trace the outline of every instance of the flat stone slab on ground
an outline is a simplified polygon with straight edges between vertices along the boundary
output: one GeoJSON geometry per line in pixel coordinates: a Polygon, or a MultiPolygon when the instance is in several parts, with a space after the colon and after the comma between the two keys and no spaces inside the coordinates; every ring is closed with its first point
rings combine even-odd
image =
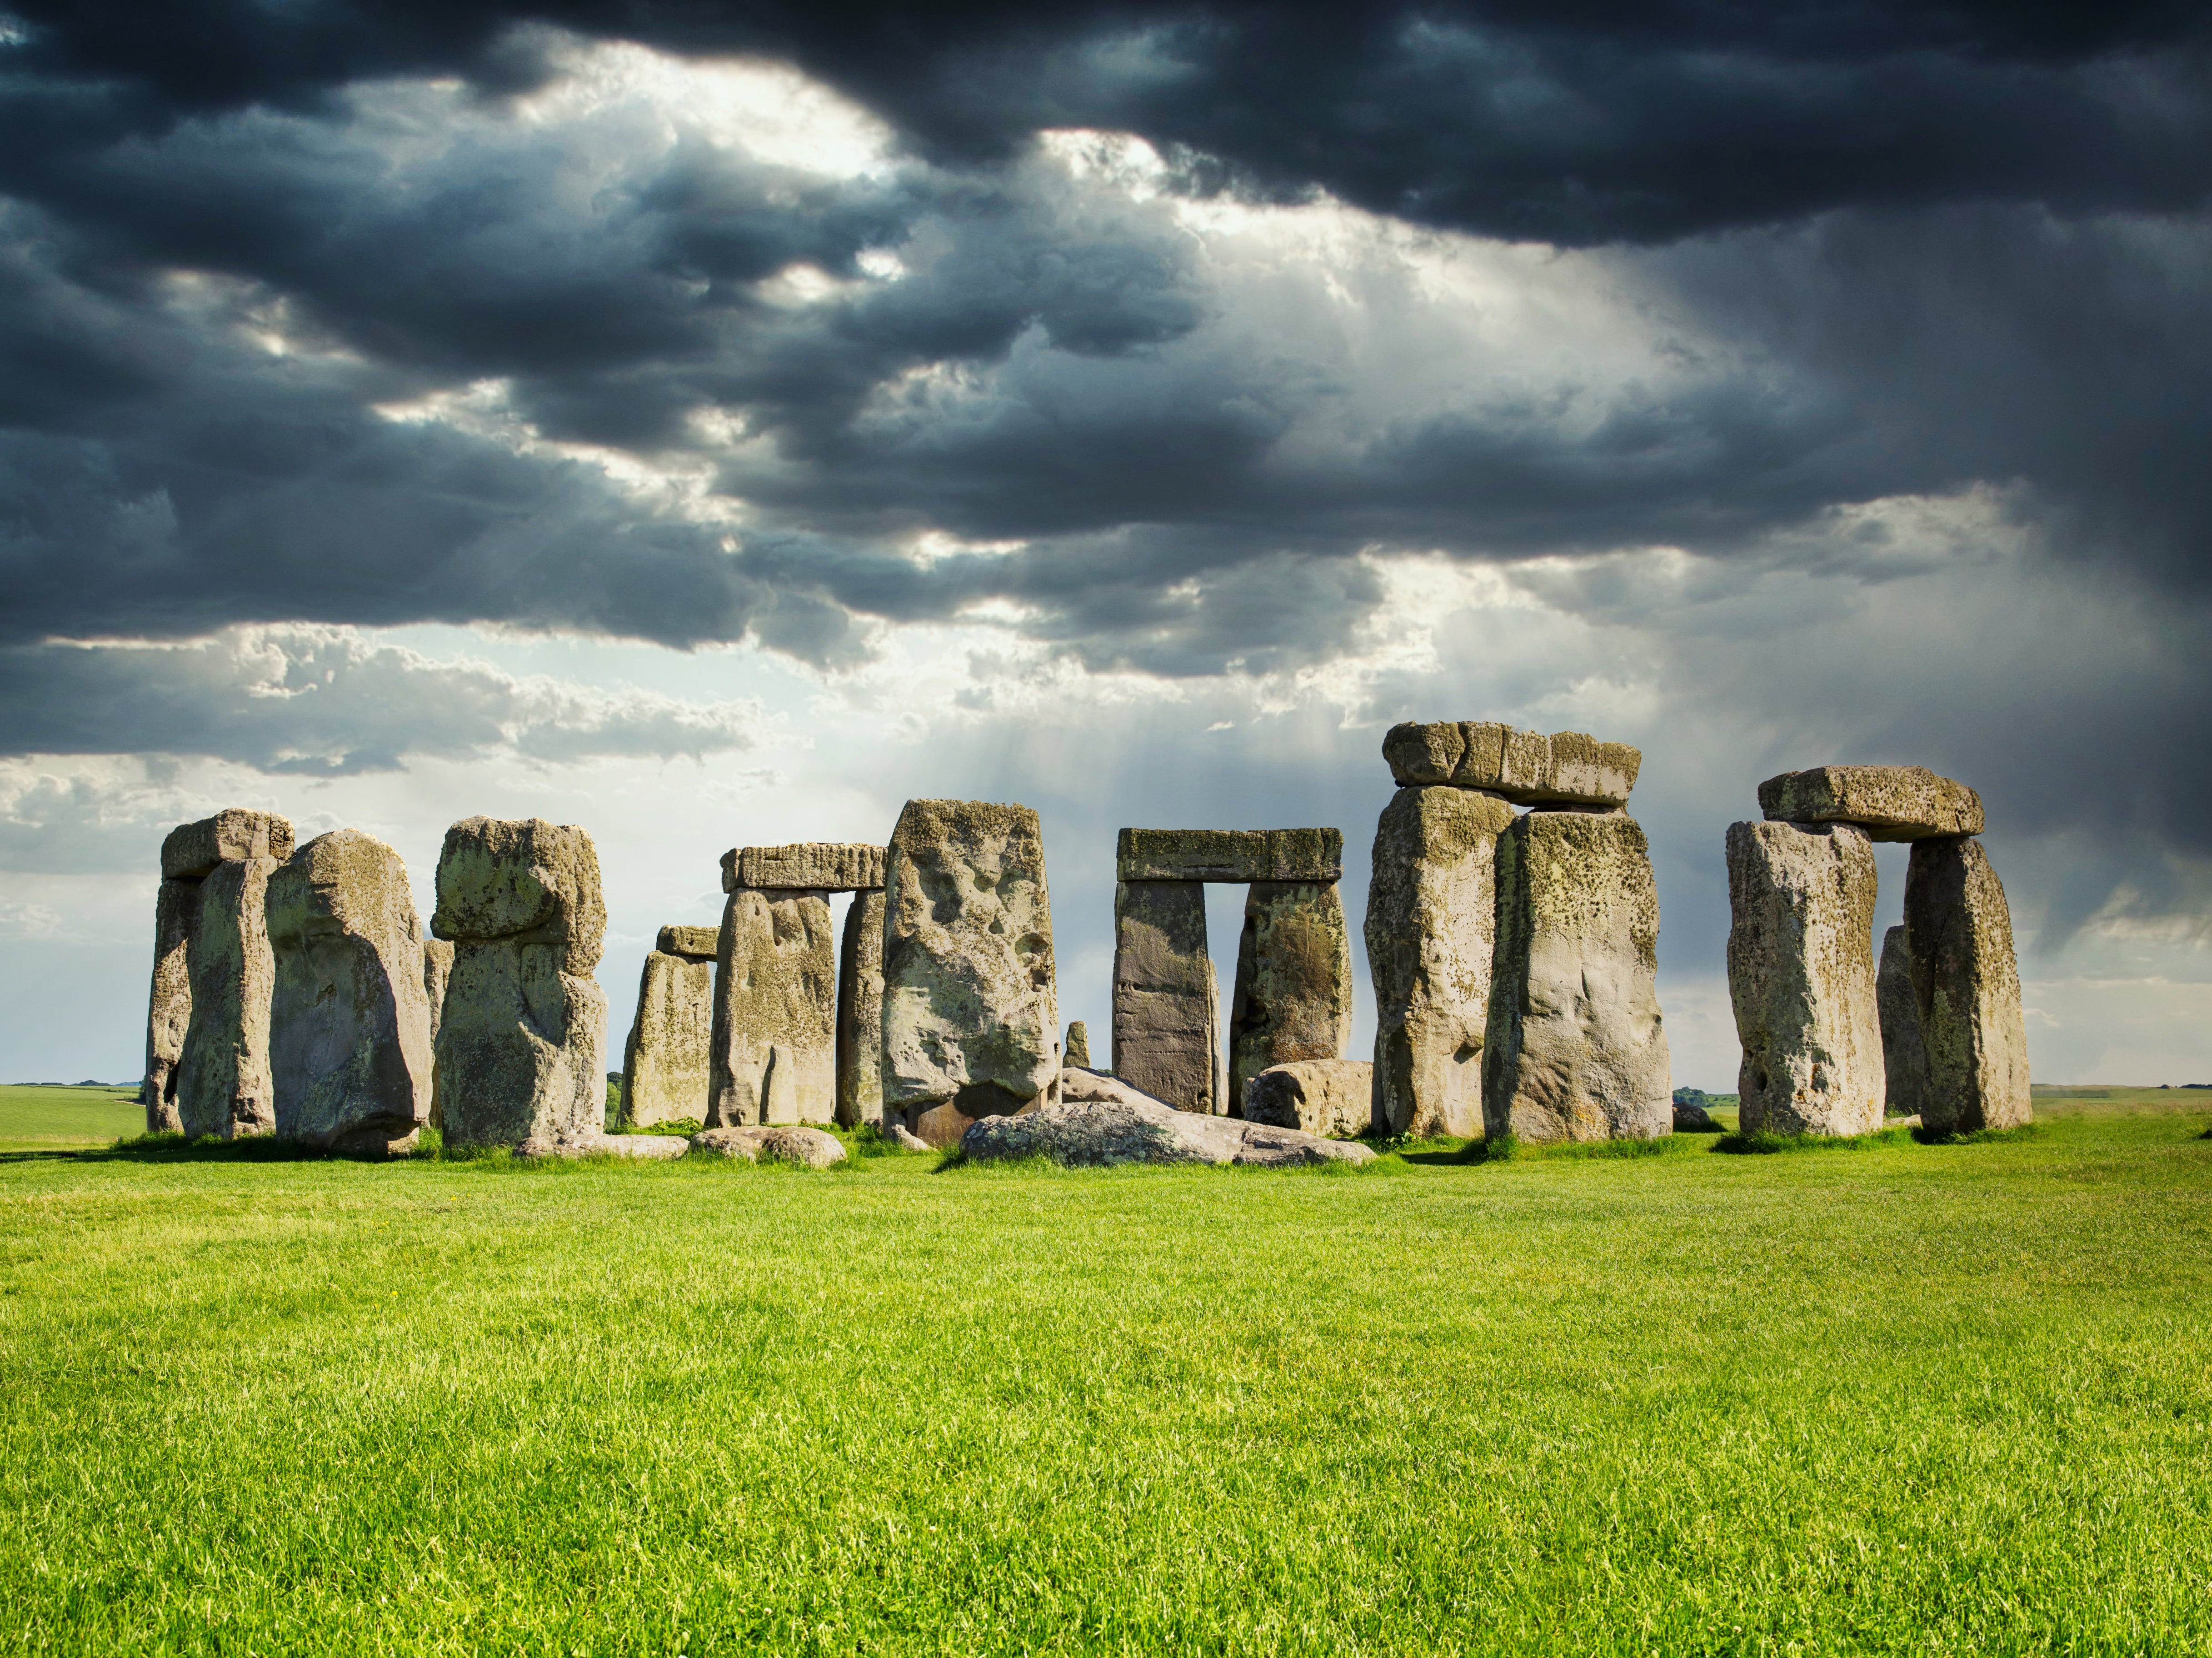
{"type": "Polygon", "coordinates": [[[1322,828],[1266,830],[1154,829],[1124,828],[1120,833],[1117,852],[1117,878],[1123,881],[1182,881],[1236,884],[1271,881],[1335,882],[1341,879],[1342,836],[1340,829],[1322,828]]]}
{"type": "Polygon", "coordinates": [[[514,1155],[526,1159],[551,1158],[571,1160],[603,1157],[639,1160],[672,1160],[686,1154],[692,1143],[683,1136],[586,1134],[546,1142],[527,1142],[517,1147],[514,1155]]]}
{"type": "Polygon", "coordinates": [[[1384,738],[1383,756],[1401,787],[1443,785],[1486,791],[1521,805],[1625,805],[1640,771],[1641,751],[1627,744],[1601,742],[1582,732],[1535,733],[1495,722],[1407,722],[1394,727],[1384,738]]]}
{"type": "Polygon", "coordinates": [[[668,925],[659,929],[655,947],[659,953],[680,957],[695,961],[714,961],[718,950],[719,928],[714,926],[683,925],[668,925]]]}
{"type": "Polygon", "coordinates": [[[1982,803],[1974,789],[1921,767],[1832,765],[1778,774],[1761,783],[1758,792],[1762,814],[1770,820],[1809,823],[1843,822],[1859,825],[1875,841],[1907,841],[1934,836],[1979,835],[1985,825],[1982,803]]]}
{"type": "Polygon", "coordinates": [[[1005,1160],[1042,1157],[1073,1168],[1133,1163],[1296,1166],[1336,1161],[1361,1163],[1374,1160],[1373,1149],[1354,1142],[1329,1139],[1300,1131],[1176,1110],[1113,1078],[1070,1069],[1061,1073],[1061,1102],[1015,1115],[980,1120],[967,1130],[959,1147],[965,1156],[980,1160],[1005,1160]]]}
{"type": "Polygon", "coordinates": [[[724,891],[744,890],[838,891],[878,890],[884,885],[885,847],[865,843],[796,843],[775,847],[732,847],[721,859],[724,891]]]}
{"type": "Polygon", "coordinates": [[[820,1129],[796,1125],[769,1125],[712,1128],[690,1137],[690,1149],[752,1162],[784,1162],[811,1169],[825,1169],[847,1158],[847,1150],[836,1136],[820,1129]]]}
{"type": "MultiPolygon", "coordinates": [[[[1368,1133],[1374,1114],[1374,1066],[1365,1061],[1344,1059],[1295,1061],[1262,1070],[1248,1083],[1241,1114],[1249,1122],[1297,1129],[1322,1137],[1348,1138],[1368,1133]]],[[[1480,1124],[1480,1098],[1477,1095],[1475,1117],[1480,1124]]]]}

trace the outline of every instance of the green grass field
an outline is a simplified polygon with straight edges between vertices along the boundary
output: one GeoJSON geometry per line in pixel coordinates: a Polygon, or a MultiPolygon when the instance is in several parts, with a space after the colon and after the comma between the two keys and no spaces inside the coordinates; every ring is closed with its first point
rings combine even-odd
{"type": "MultiPolygon", "coordinates": [[[[1419,1149],[1363,1171],[943,1169],[927,1155],[869,1157],[828,1175],[702,1161],[641,1166],[277,1161],[264,1148],[0,1156],[0,1647],[27,1652],[416,1653],[2212,1653],[2212,1095],[2118,1090],[2040,1094],[2038,1127],[2000,1141],[1729,1157],[1697,1139],[1636,1157],[1540,1154],[1476,1163],[1419,1149]]],[[[59,1107],[0,1092],[0,1133],[20,1139],[59,1107]]]]}
{"type": "Polygon", "coordinates": [[[107,1145],[119,1138],[139,1135],[144,1127],[144,1110],[131,1088],[0,1084],[0,1151],[107,1145]]]}

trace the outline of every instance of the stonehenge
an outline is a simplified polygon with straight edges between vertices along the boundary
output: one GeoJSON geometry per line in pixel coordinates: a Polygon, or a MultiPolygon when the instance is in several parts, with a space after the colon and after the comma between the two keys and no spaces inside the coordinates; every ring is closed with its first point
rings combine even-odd
{"type": "Polygon", "coordinates": [[[1774,1133],[1850,1135],[1872,1132],[1887,1114],[1919,1117],[1929,1130],[1948,1133],[2019,1125],[2032,1116],[2020,985],[2005,895],[1979,841],[1985,813],[1974,789],[1923,768],[1833,765],[1778,774],[1758,787],[1763,821],[1732,824],[1726,837],[1733,917],[1728,957],[1731,998],[1743,1050],[1741,1126],[1774,1133]],[[1871,921],[1876,884],[1869,841],[1910,841],[1904,925],[1887,935],[1879,971],[1872,957],[1871,921]]]}
{"type": "Polygon", "coordinates": [[[1847,823],[1743,822],[1730,826],[1725,841],[1733,923],[1726,948],[1731,1000],[1742,1054],[1739,1079],[1740,1126],[1744,1132],[1851,1136],[1879,1129],[1887,1096],[1871,933],[1877,881],[1873,853],[1865,830],[1847,823]]]}
{"type": "Polygon", "coordinates": [[[848,912],[840,946],[836,1025],[836,1121],[845,1127],[881,1126],[882,1093],[879,1055],[882,1039],[884,893],[879,886],[856,891],[848,912]]]}
{"type": "Polygon", "coordinates": [[[274,963],[267,936],[265,896],[269,876],[293,853],[293,825],[276,814],[228,808],[210,818],[177,827],[161,848],[162,895],[157,901],[157,935],[185,909],[191,910],[181,997],[176,990],[173,944],[163,953],[157,937],[156,996],[149,1012],[149,1066],[145,1092],[149,1130],[231,1139],[270,1133],[276,1125],[268,1049],[274,963]],[[184,1029],[172,1070],[157,1079],[154,1072],[165,1056],[165,1038],[182,1014],[184,1029]]]}
{"type": "Polygon", "coordinates": [[[434,1050],[434,1099],[447,1146],[455,1149],[501,1146],[536,1151],[604,1133],[605,999],[592,975],[601,952],[606,923],[596,851],[585,830],[537,819],[506,821],[478,817],[463,820],[448,829],[437,867],[433,933],[456,946],[434,1050]]]}
{"type": "Polygon", "coordinates": [[[1112,1048],[1114,1074],[1177,1108],[1205,1114],[1240,1115],[1244,1083],[1268,1066],[1295,1060],[1340,1058],[1349,1036],[1352,1008],[1349,942],[1337,886],[1341,876],[1341,832],[1330,829],[1238,831],[1123,829],[1118,840],[1112,1048]],[[1225,1077],[1218,991],[1206,939],[1204,885],[1210,883],[1247,884],[1247,902],[1228,1029],[1225,1077]]]}
{"type": "Polygon", "coordinates": [[[915,799],[905,803],[884,855],[881,1069],[883,1127],[901,1127],[933,1146],[953,1146],[974,1121],[1048,1104],[1055,1098],[1060,1072],[1057,991],[1049,896],[1039,818],[1025,805],[915,799]]]}
{"type": "Polygon", "coordinates": [[[632,1128],[678,1121],[704,1123],[710,1089],[714,987],[720,932],[715,927],[663,926],[642,966],[635,1016],[625,1047],[618,1109],[619,1124],[632,1128]]]}
{"type": "Polygon", "coordinates": [[[1497,930],[1482,1065],[1486,1135],[1538,1142],[1654,1138],[1673,1132],[1670,1057],[1655,984],[1660,908],[1642,827],[1624,814],[1537,809],[1519,817],[1497,842],[1497,930]]]}
{"type": "MultiPolygon", "coordinates": [[[[721,859],[726,908],[719,935],[713,987],[706,1127],[717,1128],[786,1123],[824,1123],[838,1120],[841,1097],[839,981],[846,976],[848,1007],[863,997],[871,967],[864,901],[884,885],[884,848],[865,844],[803,843],[732,848],[721,859]],[[833,890],[858,892],[842,950],[833,942],[829,895],[833,890]]],[[[848,1084],[842,1091],[860,1109],[865,1092],[848,1084]]]]}
{"type": "Polygon", "coordinates": [[[282,1139],[343,1151],[387,1155],[410,1149],[430,1113],[432,1042],[422,934],[402,859],[393,848],[357,830],[343,828],[305,842],[267,878],[266,930],[275,963],[269,1043],[276,1133],[282,1139]]]}

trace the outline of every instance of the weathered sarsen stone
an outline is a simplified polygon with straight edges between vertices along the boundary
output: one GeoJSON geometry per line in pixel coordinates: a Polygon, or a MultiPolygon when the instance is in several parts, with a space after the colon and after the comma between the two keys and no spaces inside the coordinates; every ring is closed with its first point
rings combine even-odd
{"type": "Polygon", "coordinates": [[[1085,1069],[1091,1067],[1087,1036],[1087,1026],[1084,1021],[1072,1021],[1067,1026],[1063,1045],[1062,1066],[1074,1066],[1085,1069]]]}
{"type": "Polygon", "coordinates": [[[176,1099],[181,1132],[196,1138],[211,1135],[229,1139],[270,1133],[276,1125],[269,1052],[270,1021],[275,968],[266,932],[265,899],[268,879],[279,865],[272,857],[220,862],[199,885],[200,902],[188,958],[192,1013],[179,1059],[176,1099]]]}
{"type": "Polygon", "coordinates": [[[896,1121],[934,1145],[954,1145],[973,1121],[1048,1102],[1056,1090],[1058,1016],[1050,902],[1037,813],[1026,806],[950,800],[909,800],[902,810],[887,853],[882,1069],[883,1104],[887,1125],[896,1121]]]}
{"type": "Polygon", "coordinates": [[[1656,1137],[1672,1132],[1671,1082],[1668,1049],[1655,984],[1659,910],[1646,840],[1639,825],[1626,815],[1538,811],[1520,818],[1498,839],[1497,933],[1484,1065],[1486,1133],[1535,1141],[1656,1137]]]}
{"type": "Polygon", "coordinates": [[[423,987],[423,936],[402,859],[392,847],[356,829],[342,829],[308,841],[270,877],[266,899],[268,933],[276,968],[270,1018],[270,1065],[275,1090],[275,1133],[301,1144],[357,1153],[390,1154],[410,1148],[428,1115],[432,1097],[432,1042],[428,999],[423,987]]]}
{"type": "Polygon", "coordinates": [[[1248,1121],[1296,1129],[1323,1137],[1353,1137],[1368,1133],[1372,1122],[1373,1067],[1368,1062],[1351,1060],[1299,1060],[1268,1068],[1253,1078],[1247,1087],[1241,1115],[1248,1121]]]}
{"type": "Polygon", "coordinates": [[[547,1148],[599,1135],[605,1120],[605,1000],[592,975],[602,950],[605,918],[596,850],[584,829],[537,819],[508,821],[478,817],[458,822],[447,830],[439,864],[433,932],[457,946],[435,1045],[435,1112],[449,1148],[493,1146],[547,1148]]]}
{"type": "Polygon", "coordinates": [[[1876,969],[1876,995],[1884,1055],[1887,1115],[1918,1116],[1923,1114],[1928,1090],[1927,1059],[1920,1029],[1918,1010],[1912,983],[1910,953],[1903,925],[1887,929],[1876,969]]]}
{"type": "Polygon", "coordinates": [[[723,854],[723,884],[726,893],[740,890],[836,891],[880,890],[884,884],[884,847],[864,843],[796,843],[784,846],[738,847],[723,854]]]}
{"type": "Polygon", "coordinates": [[[1116,884],[1111,1062],[1115,1073],[1139,1089],[1184,1111],[1225,1114],[1225,1102],[1219,1097],[1222,1042],[1218,981],[1208,950],[1204,885],[1194,881],[1121,880],[1116,884]]]}
{"type": "Polygon", "coordinates": [[[882,1118],[881,1056],[883,997],[882,955],[885,900],[880,890],[857,891],[847,913],[840,949],[836,1017],[837,1121],[847,1127],[880,1126],[882,1118]]]}
{"type": "Polygon", "coordinates": [[[634,1127],[674,1121],[703,1122],[708,1113],[711,1086],[711,1048],[717,928],[671,926],[660,929],[658,949],[647,953],[642,968],[636,1011],[625,1048],[618,1114],[621,1125],[634,1127]]]}
{"type": "Polygon", "coordinates": [[[1294,1060],[1342,1059],[1352,1028],[1350,940],[1337,885],[1304,882],[1255,882],[1249,889],[1235,979],[1230,1031],[1229,1098],[1231,1113],[1241,1111],[1245,1084],[1262,1070],[1294,1060]]]}
{"type": "Polygon", "coordinates": [[[164,879],[203,879],[221,865],[264,857],[282,863],[295,850],[294,829],[289,819],[276,813],[228,807],[209,818],[179,825],[166,837],[161,855],[164,879]]]}
{"type": "Polygon", "coordinates": [[[1483,1133],[1481,1066],[1491,981],[1495,914],[1494,864],[1497,836],[1512,825],[1515,813],[1504,800],[1486,793],[1445,786],[1408,786],[1398,790],[1377,822],[1364,937],[1376,1002],[1373,1120],[1382,1133],[1477,1137],[1483,1133]]]}
{"type": "Polygon", "coordinates": [[[1245,884],[1256,881],[1336,882],[1341,878],[1342,835],[1338,829],[1317,828],[1261,830],[1179,830],[1123,828],[1117,841],[1117,878],[1123,881],[1170,881],[1245,884]]]}
{"type": "Polygon", "coordinates": [[[1766,819],[1806,823],[1846,822],[1859,825],[1875,841],[1905,841],[1928,837],[1979,835],[1984,825],[1983,805],[1974,789],[1920,767],[1828,766],[1776,775],[1759,785],[1759,799],[1766,819]]]}
{"type": "Polygon", "coordinates": [[[1746,1132],[1847,1136],[1873,1133],[1881,1127],[1885,1089],[1870,932],[1878,884],[1873,850],[1865,833],[1853,825],[1740,821],[1725,835],[1732,920],[1726,953],[1731,1000],[1742,1054],[1739,1076],[1740,1127],[1746,1132]]]}
{"type": "Polygon", "coordinates": [[[423,941],[422,981],[428,1008],[431,1036],[434,1045],[441,1023],[445,997],[454,957],[454,948],[452,942],[426,936],[423,941]]]}
{"type": "Polygon", "coordinates": [[[157,892],[155,957],[149,994],[146,1057],[141,1095],[147,1133],[179,1133],[183,1127],[177,1104],[178,1072],[191,1011],[189,951],[198,914],[201,896],[198,879],[164,879],[157,892]]]}
{"type": "Polygon", "coordinates": [[[1580,732],[1534,733],[1495,722],[1409,722],[1395,726],[1385,737],[1382,753],[1401,786],[1445,786],[1486,791],[1518,804],[1620,806],[1627,801],[1640,769],[1640,751],[1629,745],[1600,741],[1580,732]]]}
{"type": "Polygon", "coordinates": [[[1906,939],[1928,1070],[1928,1090],[1922,1114],[1925,1126],[1939,1133],[1965,1133],[2023,1125],[2033,1117],[2020,983],[2006,896],[1978,839],[1930,838],[1916,841],[1909,862],[1904,907],[1906,939]]]}
{"type": "Polygon", "coordinates": [[[1060,1100],[1016,1115],[994,1117],[973,1123],[959,1145],[964,1157],[979,1160],[1046,1157],[1068,1166],[1100,1166],[1131,1163],[1194,1163],[1280,1167],[1334,1162],[1371,1163],[1375,1151],[1356,1142],[1332,1139],[1291,1128],[1179,1111],[1114,1078],[1076,1069],[1064,1074],[1060,1100]]]}
{"type": "Polygon", "coordinates": [[[732,891],[725,907],[714,980],[710,1054],[712,1072],[707,1127],[832,1121],[836,1114],[836,951],[828,896],[823,891],[740,888],[732,891]]]}

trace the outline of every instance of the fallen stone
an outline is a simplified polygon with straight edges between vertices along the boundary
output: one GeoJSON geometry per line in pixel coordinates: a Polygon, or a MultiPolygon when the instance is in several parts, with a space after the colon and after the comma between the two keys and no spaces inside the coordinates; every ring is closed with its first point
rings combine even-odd
{"type": "Polygon", "coordinates": [[[1923,1111],[1928,1089],[1927,1058],[1921,1035],[1917,1006],[1912,986],[1910,952],[1903,925],[1887,930],[1877,966],[1876,995],[1884,1058],[1886,1093],[1885,1111],[1889,1116],[1917,1116],[1923,1111]]]}
{"type": "Polygon", "coordinates": [[[1739,1079],[1739,1124],[1743,1132],[1849,1137],[1873,1132],[1881,1124],[1885,1084],[1870,929],[1878,889],[1873,850],[1864,831],[1852,825],[1741,822],[1729,826],[1725,841],[1732,920],[1726,952],[1731,1001],[1742,1054],[1739,1079]]]}
{"type": "Polygon", "coordinates": [[[1119,835],[1116,877],[1125,882],[1176,881],[1244,884],[1257,881],[1336,882],[1341,878],[1342,835],[1335,829],[1297,829],[1259,831],[1148,829],[1124,828],[1119,835]]]}
{"type": "Polygon", "coordinates": [[[356,1154],[395,1155],[410,1148],[428,1116],[433,1096],[431,1017],[423,983],[423,938],[403,859],[394,848],[358,830],[343,828],[306,842],[269,878],[265,917],[274,965],[270,1050],[276,1135],[299,1144],[356,1154]]]}
{"type": "Polygon", "coordinates": [[[1208,950],[1204,884],[1181,881],[1122,880],[1116,885],[1112,1051],[1113,1069],[1146,1093],[1185,1111],[1225,1115],[1227,1107],[1219,1094],[1222,1046],[1218,985],[1208,950]]]}
{"type": "Polygon", "coordinates": [[[267,936],[265,903],[268,882],[279,865],[274,858],[254,857],[220,863],[199,884],[199,906],[188,955],[191,1014],[179,1061],[175,1103],[181,1132],[196,1139],[211,1135],[228,1139],[270,1133],[276,1125],[269,1048],[274,963],[267,936]]]}
{"type": "Polygon", "coordinates": [[[1498,840],[1497,932],[1484,1060],[1485,1133],[1536,1142],[1655,1137],[1672,1131],[1670,1061],[1655,984],[1659,910],[1645,836],[1631,817],[1542,811],[1522,816],[1498,840]]]}
{"type": "Polygon", "coordinates": [[[933,1151],[938,1149],[900,1125],[894,1123],[886,1136],[902,1149],[910,1151],[933,1151]]]}
{"type": "Polygon", "coordinates": [[[860,843],[798,843],[785,846],[738,847],[724,853],[722,863],[724,891],[750,890],[833,891],[878,890],[884,886],[885,847],[860,843]]]}
{"type": "Polygon", "coordinates": [[[1232,1112],[1241,1108],[1245,1086],[1259,1072],[1295,1060],[1341,1059],[1351,1035],[1352,1015],[1350,943],[1339,890],[1334,884],[1255,883],[1248,890],[1231,1016],[1228,1099],[1232,1112]]]}
{"type": "Polygon", "coordinates": [[[712,1076],[706,1127],[834,1121],[836,1110],[836,945],[826,893],[740,888],[729,895],[720,933],[721,952],[715,969],[710,1053],[712,1076]]]}
{"type": "Polygon", "coordinates": [[[1073,1021],[1068,1024],[1063,1045],[1062,1066],[1073,1066],[1088,1069],[1091,1064],[1088,1045],[1086,1023],[1082,1021],[1073,1021]]]}
{"type": "Polygon", "coordinates": [[[1723,1128],[1701,1104],[1676,1101],[1673,1105],[1673,1126],[1674,1133],[1721,1133],[1723,1128]]]}
{"type": "Polygon", "coordinates": [[[836,999],[836,1121],[845,1126],[880,1125],[882,1119],[881,1063],[884,984],[882,958],[885,899],[881,890],[856,892],[847,913],[840,948],[836,999]]]}
{"type": "Polygon", "coordinates": [[[795,1125],[720,1127],[708,1129],[690,1138],[690,1149],[753,1162],[783,1162],[817,1170],[846,1159],[846,1148],[835,1136],[821,1129],[795,1125]]]}
{"type": "Polygon", "coordinates": [[[603,1132],[587,1131],[572,1137],[546,1141],[529,1141],[515,1148],[516,1156],[525,1158],[554,1158],[574,1160],[594,1157],[611,1157],[637,1160],[672,1160],[681,1157],[692,1148],[692,1142],[681,1135],[608,1134],[603,1132]]]}
{"type": "Polygon", "coordinates": [[[1069,1167],[1103,1166],[1131,1163],[1235,1164],[1264,1166],[1371,1162],[1376,1153],[1358,1142],[1330,1139],[1294,1129],[1184,1112],[1121,1085],[1109,1090],[1095,1085],[1115,1080],[1098,1078],[1082,1084],[1070,1078],[1073,1097],[1017,1115],[987,1118],[970,1126],[960,1143],[960,1151],[973,1160],[1011,1160],[1042,1157],[1069,1167]]]}
{"type": "Polygon", "coordinates": [[[164,879],[157,891],[155,958],[149,993],[146,1059],[141,1091],[147,1133],[183,1132],[177,1102],[178,1072],[191,1012],[190,945],[198,919],[201,895],[198,879],[164,879]]]}
{"type": "Polygon", "coordinates": [[[545,1146],[587,1139],[603,1133],[605,1110],[605,1000],[593,978],[605,927],[596,848],[582,829],[539,820],[507,821],[473,817],[449,828],[438,865],[433,932],[456,944],[434,1048],[434,1114],[449,1148],[545,1146]]]}
{"type": "Polygon", "coordinates": [[[1364,934],[1378,1016],[1374,1054],[1375,1125],[1382,1133],[1474,1137],[1484,1133],[1480,1057],[1486,1036],[1494,938],[1496,841],[1516,816],[1503,799],[1478,791],[1430,786],[1401,788],[1381,814],[1376,838],[1364,934]]]}
{"type": "Polygon", "coordinates": [[[2021,991],[2006,896],[1979,840],[1929,837],[1915,842],[1909,861],[1904,908],[1907,948],[1928,1070],[1928,1087],[1921,1114],[1929,1128],[1942,1134],[2017,1127],[2033,1117],[2021,991]]]}
{"type": "Polygon", "coordinates": [[[1984,828],[1984,810],[1975,790],[1921,767],[1827,766],[1776,775],[1759,786],[1759,803],[1766,819],[1806,823],[1846,822],[1858,825],[1877,841],[1909,841],[1928,837],[1979,835],[1984,828]]]}
{"type": "Polygon", "coordinates": [[[1600,742],[1583,733],[1567,732],[1545,736],[1493,722],[1407,723],[1395,727],[1384,737],[1383,755],[1401,786],[1447,786],[1486,791],[1518,804],[1534,805],[1576,805],[1625,806],[1640,770],[1640,751],[1630,745],[1600,742]]]}
{"type": "Polygon", "coordinates": [[[222,864],[265,857],[281,863],[294,852],[294,829],[289,819],[278,814],[228,807],[209,818],[179,825],[166,837],[161,855],[164,879],[203,879],[222,864]]]}
{"type": "MultiPolygon", "coordinates": [[[[711,1045],[714,1020],[714,959],[655,950],[646,956],[641,972],[636,1011],[624,1050],[618,1120],[624,1127],[637,1128],[670,1121],[705,1121],[712,1088],[711,1045]]],[[[662,928],[662,938],[675,932],[715,938],[715,929],[662,928]]]]}
{"type": "Polygon", "coordinates": [[[663,926],[659,932],[655,948],[659,953],[680,957],[691,961],[713,962],[717,957],[719,944],[719,928],[711,926],[671,925],[663,926]]]}
{"type": "Polygon", "coordinates": [[[882,1083],[885,1121],[898,1121],[935,1146],[957,1145],[969,1122],[1048,1101],[1059,1078],[1057,1000],[1049,897],[1038,815],[1025,806],[963,801],[909,800],[902,810],[886,857],[882,1083]]]}
{"type": "Polygon", "coordinates": [[[1294,1061],[1261,1072],[1249,1083],[1241,1113],[1246,1121],[1300,1130],[1320,1137],[1355,1137],[1368,1132],[1373,1119],[1374,1066],[1368,1062],[1348,1060],[1294,1061]]]}

